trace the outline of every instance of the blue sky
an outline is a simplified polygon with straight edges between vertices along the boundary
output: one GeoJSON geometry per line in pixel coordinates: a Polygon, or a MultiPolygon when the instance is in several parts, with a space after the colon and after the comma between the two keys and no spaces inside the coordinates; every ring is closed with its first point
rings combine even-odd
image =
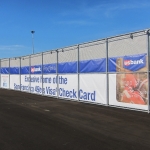
{"type": "Polygon", "coordinates": [[[148,0],[75,0],[77,1],[69,0],[1,0],[0,3],[0,58],[5,58],[22,56],[27,55],[32,53],[32,37],[31,30],[35,30],[34,41],[35,53],[60,48],[94,40],[131,32],[145,29],[150,28],[150,1],[148,0]]]}

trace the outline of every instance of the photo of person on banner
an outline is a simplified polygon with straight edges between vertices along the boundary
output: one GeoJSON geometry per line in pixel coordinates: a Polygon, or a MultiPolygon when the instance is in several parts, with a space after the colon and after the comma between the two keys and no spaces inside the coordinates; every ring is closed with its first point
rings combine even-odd
{"type": "Polygon", "coordinates": [[[147,105],[148,97],[147,99],[148,88],[148,84],[147,73],[126,73],[124,74],[117,74],[117,85],[116,89],[117,89],[116,95],[117,97],[117,101],[126,103],[139,104],[143,105],[147,105]]]}

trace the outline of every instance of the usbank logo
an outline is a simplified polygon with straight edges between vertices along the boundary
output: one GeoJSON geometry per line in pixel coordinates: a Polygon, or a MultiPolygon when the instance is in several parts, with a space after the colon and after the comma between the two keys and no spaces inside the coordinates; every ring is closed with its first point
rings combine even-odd
{"type": "Polygon", "coordinates": [[[140,60],[124,60],[124,65],[126,66],[133,65],[144,64],[144,60],[142,59],[138,59],[140,60]]]}
{"type": "Polygon", "coordinates": [[[143,55],[139,55],[125,56],[123,58],[123,65],[125,69],[132,71],[138,71],[138,70],[143,68],[146,67],[146,54],[141,54],[143,55]]]}
{"type": "Polygon", "coordinates": [[[41,68],[39,67],[31,67],[31,73],[40,72],[41,72],[41,68]]]}

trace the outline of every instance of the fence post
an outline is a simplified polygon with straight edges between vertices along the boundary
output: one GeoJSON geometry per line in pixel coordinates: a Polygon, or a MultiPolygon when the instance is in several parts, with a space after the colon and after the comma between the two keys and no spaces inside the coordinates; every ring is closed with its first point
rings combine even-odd
{"type": "Polygon", "coordinates": [[[41,65],[42,69],[42,97],[44,95],[43,92],[43,51],[42,53],[42,67],[41,65]]]}
{"type": "Polygon", "coordinates": [[[80,70],[80,66],[79,62],[80,64],[79,59],[80,61],[79,54],[79,46],[78,44],[77,51],[77,56],[78,58],[77,59],[78,63],[77,61],[77,66],[78,80],[78,101],[80,101],[79,88],[80,90],[80,75],[79,77],[80,70]]]}
{"type": "MultiPolygon", "coordinates": [[[[31,55],[29,55],[29,77],[31,81],[31,55]]],[[[29,94],[30,92],[31,94],[31,82],[29,82],[30,88],[29,94]]]]}
{"type": "Polygon", "coordinates": [[[19,73],[20,77],[20,92],[21,90],[21,58],[23,57],[19,57],[20,63],[19,73]]]}
{"type": "Polygon", "coordinates": [[[109,70],[108,65],[109,67],[108,58],[108,40],[106,37],[106,93],[107,105],[109,105],[109,73],[108,75],[109,70]]]}
{"type": "Polygon", "coordinates": [[[148,97],[147,95],[148,101],[147,103],[148,107],[148,114],[149,112],[150,106],[149,108],[150,101],[149,103],[150,94],[149,89],[150,91],[150,82],[149,84],[150,80],[149,82],[150,72],[150,61],[149,56],[150,58],[150,52],[149,39],[149,30],[144,31],[146,32],[147,36],[147,57],[148,61],[147,64],[148,62],[147,74],[148,78],[147,76],[148,80],[148,91],[147,89],[148,95],[147,93],[148,97]]]}
{"type": "Polygon", "coordinates": [[[1,58],[0,60],[0,88],[1,86],[1,58]]]}
{"type": "Polygon", "coordinates": [[[57,66],[56,73],[57,85],[57,98],[59,98],[59,86],[58,73],[58,50],[56,50],[57,54],[57,66]]]}
{"type": "Polygon", "coordinates": [[[9,90],[10,88],[10,57],[9,59],[9,90]]]}

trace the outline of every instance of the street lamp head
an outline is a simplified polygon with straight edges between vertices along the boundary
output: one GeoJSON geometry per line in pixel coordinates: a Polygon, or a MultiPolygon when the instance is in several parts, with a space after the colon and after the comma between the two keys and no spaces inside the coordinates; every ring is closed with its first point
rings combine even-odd
{"type": "Polygon", "coordinates": [[[32,30],[31,33],[34,34],[36,32],[32,30]]]}

